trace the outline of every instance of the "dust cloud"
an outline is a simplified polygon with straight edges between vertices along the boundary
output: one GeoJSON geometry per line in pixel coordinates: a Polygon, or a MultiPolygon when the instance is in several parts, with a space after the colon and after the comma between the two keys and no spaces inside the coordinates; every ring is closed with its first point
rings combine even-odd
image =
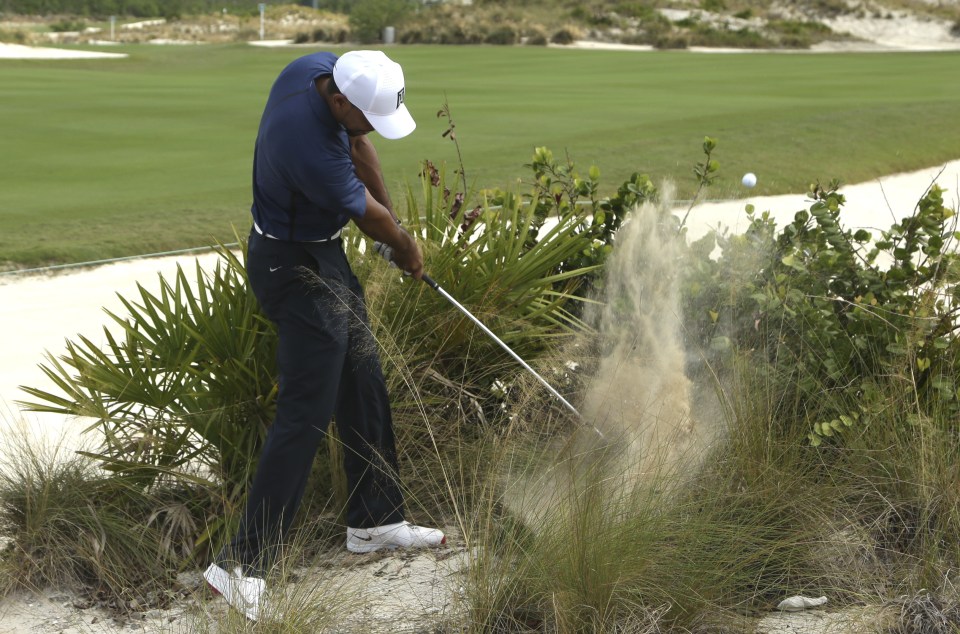
{"type": "Polygon", "coordinates": [[[580,494],[598,483],[611,510],[640,494],[653,494],[658,500],[686,484],[697,471],[720,428],[715,391],[692,382],[685,371],[688,355],[684,345],[681,311],[681,287],[685,246],[672,213],[672,186],[661,187],[661,202],[645,204],[633,210],[618,233],[616,245],[606,264],[606,276],[594,309],[584,317],[597,330],[589,347],[595,351],[592,364],[596,369],[588,382],[580,410],[584,423],[574,434],[538,451],[531,461],[509,465],[504,500],[509,508],[531,526],[538,526],[577,505],[580,494]],[[603,438],[592,432],[594,427],[601,431],[603,438]]]}
{"type": "Polygon", "coordinates": [[[584,419],[599,428],[611,444],[618,447],[618,460],[637,477],[688,468],[710,435],[697,425],[693,417],[694,386],[685,372],[687,353],[683,344],[680,289],[684,245],[671,212],[672,191],[666,186],[660,203],[646,203],[633,211],[618,233],[617,244],[607,263],[602,301],[588,318],[599,333],[599,360],[597,373],[590,382],[582,408],[584,419]]]}

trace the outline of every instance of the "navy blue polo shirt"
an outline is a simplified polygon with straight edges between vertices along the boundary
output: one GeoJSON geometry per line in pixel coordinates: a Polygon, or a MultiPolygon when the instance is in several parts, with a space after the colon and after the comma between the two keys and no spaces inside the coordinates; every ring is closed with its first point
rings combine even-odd
{"type": "Polygon", "coordinates": [[[319,52],[294,60],[280,74],[273,85],[260,124],[254,154],[252,215],[261,232],[282,240],[313,241],[329,238],[354,217],[362,217],[366,207],[365,187],[356,175],[352,160],[348,135],[332,115],[324,99],[316,90],[314,79],[331,73],[337,57],[331,53],[319,52]]]}

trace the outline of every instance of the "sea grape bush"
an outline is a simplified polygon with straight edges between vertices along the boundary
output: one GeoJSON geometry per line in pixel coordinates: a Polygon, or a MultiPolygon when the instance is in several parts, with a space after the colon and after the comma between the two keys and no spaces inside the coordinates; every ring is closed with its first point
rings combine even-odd
{"type": "Polygon", "coordinates": [[[845,200],[835,181],[826,187],[811,186],[809,209],[797,212],[792,222],[778,232],[769,213],[757,213],[748,205],[751,221],[746,233],[736,236],[713,234],[691,245],[685,295],[690,334],[717,363],[735,350],[767,369],[784,393],[796,396],[791,402],[808,403],[809,440],[814,446],[853,427],[870,424],[876,409],[891,401],[891,390],[916,391],[916,407],[905,419],[934,411],[960,413],[957,373],[960,368],[960,345],[956,336],[960,294],[960,258],[952,246],[957,237],[955,212],[944,205],[942,188],[931,186],[911,214],[874,237],[871,231],[844,229],[840,217],[845,200]],[[721,249],[720,257],[709,257],[716,245],[721,249]]]}
{"type": "MultiPolygon", "coordinates": [[[[659,191],[647,175],[634,172],[611,196],[600,196],[600,169],[591,165],[585,177],[581,176],[571,158],[567,156],[562,162],[546,147],[537,147],[530,163],[524,166],[532,171],[533,178],[528,193],[523,194],[523,199],[533,210],[532,225],[527,239],[529,247],[535,244],[547,218],[562,216],[579,210],[582,218],[579,229],[581,234],[590,238],[590,244],[564,263],[562,270],[574,270],[602,265],[613,248],[617,232],[630,212],[642,202],[658,200],[659,191]]],[[[489,205],[495,206],[503,203],[509,192],[496,189],[485,192],[489,205]]],[[[585,282],[596,282],[599,275],[591,275],[585,282]]]]}

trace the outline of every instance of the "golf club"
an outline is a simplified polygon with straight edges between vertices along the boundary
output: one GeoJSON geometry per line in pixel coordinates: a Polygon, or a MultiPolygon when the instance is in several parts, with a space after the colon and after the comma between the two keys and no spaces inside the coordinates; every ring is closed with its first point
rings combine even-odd
{"type": "Polygon", "coordinates": [[[578,417],[582,418],[581,414],[555,389],[541,376],[476,317],[448,293],[434,280],[429,275],[424,274],[421,279],[429,286],[436,291],[472,321],[484,332],[526,369],[554,396],[570,411],[578,417]]]}
{"type": "MultiPolygon", "coordinates": [[[[426,273],[420,277],[429,287],[436,291],[463,314],[467,317],[531,374],[555,397],[572,413],[576,415],[582,424],[587,424],[578,410],[572,405],[538,373],[475,316],[454,298],[426,273]]],[[[383,243],[375,242],[374,246],[376,251],[395,268],[396,266],[392,259],[392,249],[383,243]]],[[[595,425],[590,425],[593,430],[600,438],[604,438],[603,434],[595,425]]]]}

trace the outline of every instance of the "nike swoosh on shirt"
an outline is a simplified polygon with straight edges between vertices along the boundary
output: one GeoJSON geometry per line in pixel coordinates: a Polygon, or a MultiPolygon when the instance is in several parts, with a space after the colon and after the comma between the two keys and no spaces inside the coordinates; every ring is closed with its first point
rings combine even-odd
{"type": "Polygon", "coordinates": [[[269,271],[271,272],[275,272],[283,267],[279,266],[277,267],[269,267],[269,271]]]}

